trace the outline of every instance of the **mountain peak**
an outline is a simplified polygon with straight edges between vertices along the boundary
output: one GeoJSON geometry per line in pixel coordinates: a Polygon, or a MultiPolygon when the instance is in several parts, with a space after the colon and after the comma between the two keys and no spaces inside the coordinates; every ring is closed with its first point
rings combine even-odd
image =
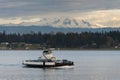
{"type": "MultiPolygon", "coordinates": [[[[93,24],[92,24],[89,22],[85,20],[79,20],[79,19],[64,17],[66,18],[42,18],[41,20],[34,22],[22,22],[16,25],[32,26],[30,25],[39,26],[50,26],[60,28],[60,27],[69,28],[91,28],[93,24]]],[[[98,28],[100,27],[98,26],[97,26],[98,28]]],[[[9,25],[8,23],[7,25],[9,25]]]]}
{"type": "Polygon", "coordinates": [[[39,15],[23,16],[14,17],[6,18],[0,18],[0,25],[13,26],[20,26],[18,25],[25,26],[32,26],[30,25],[39,26],[49,26],[59,28],[105,28],[109,27],[114,28],[119,28],[120,26],[120,17],[119,19],[120,15],[120,10],[116,10],[112,9],[114,10],[103,10],[82,12],[80,13],[81,12],[67,13],[53,13],[48,15],[48,14],[39,15]]]}

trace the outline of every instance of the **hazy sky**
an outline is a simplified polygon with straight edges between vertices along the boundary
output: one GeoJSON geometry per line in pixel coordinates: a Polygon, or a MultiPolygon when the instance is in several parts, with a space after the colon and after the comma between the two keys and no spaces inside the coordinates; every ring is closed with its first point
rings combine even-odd
{"type": "Polygon", "coordinates": [[[7,17],[5,18],[10,17],[15,17],[26,16],[43,15],[49,15],[49,13],[68,13],[81,12],[79,13],[83,12],[88,11],[105,10],[118,9],[120,8],[120,0],[0,0],[0,18],[7,17]]]}

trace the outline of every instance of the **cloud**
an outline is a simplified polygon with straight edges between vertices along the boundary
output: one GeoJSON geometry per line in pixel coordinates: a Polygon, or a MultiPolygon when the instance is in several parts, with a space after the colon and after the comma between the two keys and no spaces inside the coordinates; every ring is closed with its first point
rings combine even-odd
{"type": "Polygon", "coordinates": [[[78,20],[82,20],[82,19],[87,21],[91,23],[92,24],[99,26],[120,26],[120,22],[119,24],[120,18],[119,20],[120,14],[120,0],[85,0],[0,0],[0,24],[10,24],[8,23],[17,24],[22,23],[22,22],[34,24],[34,22],[40,21],[41,19],[45,17],[50,18],[60,18],[65,17],[74,18],[78,20]]]}
{"type": "Polygon", "coordinates": [[[106,10],[109,9],[118,9],[120,8],[119,3],[120,5],[120,0],[108,0],[110,1],[106,0],[0,0],[0,17],[17,17],[26,16],[30,15],[28,16],[42,15],[44,14],[49,15],[49,13],[60,13],[58,12],[63,13],[61,12],[65,13],[65,12],[69,14],[69,12],[73,12],[73,13],[77,11],[79,12],[90,11],[94,11],[102,9],[106,10]]]}
{"type": "Polygon", "coordinates": [[[3,2],[5,3],[0,3],[0,9],[10,9],[20,7],[26,5],[28,5],[28,3],[22,2],[11,2],[7,3],[3,2]]]}
{"type": "Polygon", "coordinates": [[[81,20],[83,19],[89,22],[91,22],[91,24],[99,25],[101,27],[120,27],[120,22],[119,24],[120,20],[120,17],[119,19],[120,15],[120,10],[118,9],[115,9],[111,10],[101,10],[89,12],[86,13],[81,15],[80,17],[78,16],[75,18],[81,20]]]}
{"type": "Polygon", "coordinates": [[[40,21],[40,18],[36,18],[26,19],[22,18],[24,19],[20,18],[16,18],[12,19],[13,18],[10,18],[6,19],[0,19],[0,24],[19,24],[25,22],[23,23],[27,22],[31,23],[29,22],[35,22],[40,21]]]}

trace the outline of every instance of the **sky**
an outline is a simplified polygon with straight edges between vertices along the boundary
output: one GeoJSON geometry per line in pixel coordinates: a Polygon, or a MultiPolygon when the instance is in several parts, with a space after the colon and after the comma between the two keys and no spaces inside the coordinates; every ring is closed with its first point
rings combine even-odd
{"type": "MultiPolygon", "coordinates": [[[[120,17],[120,0],[0,0],[0,24],[8,23],[14,21],[16,21],[16,23],[28,18],[30,21],[31,22],[37,21],[38,17],[49,17],[60,16],[64,16],[77,17],[79,19],[82,17],[80,16],[85,16],[83,17],[84,19],[86,15],[90,20],[98,17],[99,18],[104,17],[101,19],[107,18],[108,16],[112,19],[119,20],[116,18],[120,17]]],[[[28,21],[29,23],[29,20],[28,21]]]]}
{"type": "Polygon", "coordinates": [[[120,7],[120,0],[0,0],[0,17],[13,17],[28,16],[41,15],[46,14],[46,15],[50,13],[60,13],[79,12],[89,11],[104,10],[119,9],[120,7]]]}

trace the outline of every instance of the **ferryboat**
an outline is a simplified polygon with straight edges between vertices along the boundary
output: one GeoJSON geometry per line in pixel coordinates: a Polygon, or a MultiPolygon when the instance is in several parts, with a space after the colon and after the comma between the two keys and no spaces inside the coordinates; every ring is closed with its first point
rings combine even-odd
{"type": "Polygon", "coordinates": [[[26,60],[21,63],[27,67],[32,67],[43,68],[54,67],[58,67],[69,66],[69,67],[74,65],[74,62],[72,61],[70,61],[66,59],[61,60],[57,60],[55,56],[52,55],[52,51],[48,49],[49,50],[44,50],[41,57],[40,57],[36,60],[26,60]]]}

